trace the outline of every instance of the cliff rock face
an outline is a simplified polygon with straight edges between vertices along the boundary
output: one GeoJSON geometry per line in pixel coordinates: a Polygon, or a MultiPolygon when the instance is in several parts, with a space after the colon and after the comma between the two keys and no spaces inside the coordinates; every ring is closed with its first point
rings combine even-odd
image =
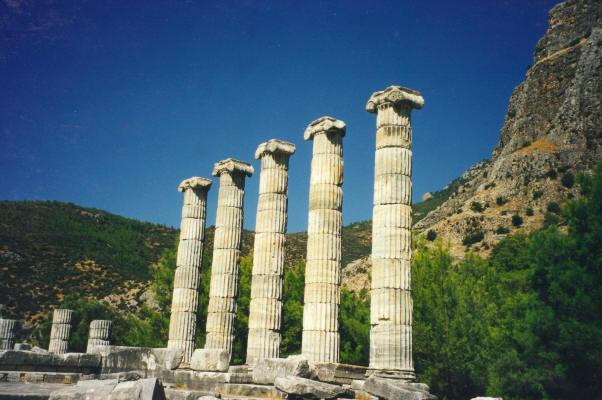
{"type": "Polygon", "coordinates": [[[486,252],[490,245],[504,237],[505,231],[530,230],[541,227],[549,202],[560,203],[579,194],[578,189],[571,185],[570,176],[589,170],[601,157],[602,129],[600,107],[602,89],[601,70],[602,36],[602,3],[597,0],[570,0],[556,6],[549,12],[549,30],[536,46],[533,65],[529,68],[525,81],[516,87],[512,95],[498,145],[493,151],[491,161],[478,163],[465,173],[467,180],[449,199],[414,226],[422,232],[431,229],[450,241],[453,253],[461,257],[473,235],[472,250],[486,252]],[[520,216],[523,222],[517,225],[512,223],[513,214],[520,216]]]}

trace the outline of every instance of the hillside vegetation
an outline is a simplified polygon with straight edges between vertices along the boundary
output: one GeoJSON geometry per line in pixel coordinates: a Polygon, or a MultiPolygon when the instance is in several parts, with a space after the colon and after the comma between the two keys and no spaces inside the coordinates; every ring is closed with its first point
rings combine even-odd
{"type": "Polygon", "coordinates": [[[1,201],[0,206],[0,304],[4,305],[6,314],[35,323],[41,322],[51,307],[60,304],[66,295],[73,293],[99,299],[113,293],[123,293],[151,279],[150,265],[157,262],[165,248],[172,247],[177,235],[176,230],[159,225],[129,219],[100,210],[80,207],[70,203],[52,202],[19,202],[1,201]]]}

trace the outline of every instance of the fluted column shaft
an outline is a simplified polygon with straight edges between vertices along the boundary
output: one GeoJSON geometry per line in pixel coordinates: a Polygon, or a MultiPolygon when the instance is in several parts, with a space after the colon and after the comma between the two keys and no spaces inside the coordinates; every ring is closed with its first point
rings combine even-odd
{"type": "Polygon", "coordinates": [[[184,200],[177,257],[177,267],[175,272],[169,332],[168,349],[184,349],[183,364],[189,362],[195,347],[196,321],[197,316],[205,229],[207,195],[211,185],[211,181],[205,178],[193,177],[182,182],[179,186],[179,191],[184,192],[184,200]]]}
{"type": "Polygon", "coordinates": [[[55,309],[53,315],[53,322],[51,332],[49,347],[49,352],[60,354],[66,353],[68,350],[68,344],[71,333],[71,327],[73,311],[68,309],[55,309]]]}
{"type": "Polygon", "coordinates": [[[302,354],[312,361],[335,363],[339,361],[339,334],[338,317],[340,304],[342,211],[343,157],[342,139],[345,133],[345,123],[329,117],[323,117],[311,123],[305,135],[306,140],[313,140],[313,157],[311,167],[307,253],[305,279],[302,343],[302,354]]]}
{"type": "Polygon", "coordinates": [[[371,321],[370,367],[382,375],[408,379],[415,379],[412,354],[412,311],[413,307],[411,293],[411,205],[412,189],[411,174],[412,162],[411,139],[411,123],[410,116],[412,108],[418,108],[414,102],[417,92],[406,92],[413,97],[409,101],[405,96],[402,88],[393,87],[381,92],[375,93],[371,98],[373,109],[368,111],[377,112],[377,121],[372,244],[371,321]]]}
{"type": "Polygon", "coordinates": [[[290,155],[296,150],[293,144],[272,139],[258,147],[255,158],[261,159],[261,168],[255,234],[249,322],[249,332],[247,346],[247,364],[261,358],[278,358],[280,354],[282,297],[287,219],[288,193],[288,168],[290,155]]]}
{"type": "Polygon", "coordinates": [[[15,340],[15,334],[16,320],[8,319],[4,319],[0,318],[0,350],[11,350],[14,348],[15,340]]]}
{"type": "Polygon", "coordinates": [[[216,220],[207,321],[206,330],[207,334],[205,348],[210,349],[223,349],[228,351],[231,356],[234,337],[234,326],[237,310],[236,298],[238,293],[238,288],[241,244],[242,240],[244,190],[246,175],[251,175],[253,171],[250,164],[230,159],[216,164],[213,175],[220,177],[220,184],[216,220]]]}
{"type": "Polygon", "coordinates": [[[94,352],[98,347],[109,346],[110,344],[110,338],[112,326],[112,321],[108,320],[92,320],[90,326],[89,335],[87,345],[87,353],[94,352]]]}

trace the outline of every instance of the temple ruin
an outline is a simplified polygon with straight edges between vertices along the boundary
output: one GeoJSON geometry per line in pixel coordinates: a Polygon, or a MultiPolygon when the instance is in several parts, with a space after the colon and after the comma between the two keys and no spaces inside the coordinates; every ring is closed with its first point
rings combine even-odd
{"type": "Polygon", "coordinates": [[[313,142],[309,195],[307,257],[305,281],[301,355],[280,359],[283,282],[288,205],[288,163],[296,149],[293,143],[272,139],[259,145],[254,157],[261,161],[255,235],[246,365],[232,366],[231,362],[237,304],[245,182],[255,172],[251,164],[230,158],[216,163],[212,175],[220,178],[212,262],[205,349],[195,348],[208,193],[212,183],[208,178],[194,177],[182,181],[178,188],[184,195],[167,348],[141,348],[110,345],[112,321],[97,320],[91,321],[87,353],[68,353],[73,310],[55,309],[48,352],[23,344],[15,344],[15,320],[0,319],[0,380],[3,372],[15,382],[63,383],[74,393],[84,393],[95,381],[99,391],[139,390],[141,394],[149,384],[154,394],[159,388],[167,399],[196,398],[208,393],[235,396],[250,395],[254,398],[347,398],[366,399],[389,398],[434,399],[426,385],[415,382],[412,353],[411,237],[412,143],[411,110],[422,108],[424,101],[420,93],[396,85],[370,95],[365,110],[377,115],[373,215],[370,353],[369,367],[339,364],[339,317],[341,285],[341,250],[343,187],[343,138],[346,132],[346,123],[326,115],[310,123],[303,138],[313,142]],[[192,397],[182,397],[183,390],[188,390],[192,397]]]}

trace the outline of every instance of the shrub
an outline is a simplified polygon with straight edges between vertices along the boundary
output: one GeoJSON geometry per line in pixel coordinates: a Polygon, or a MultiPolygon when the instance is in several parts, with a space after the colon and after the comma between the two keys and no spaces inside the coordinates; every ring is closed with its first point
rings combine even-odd
{"type": "Polygon", "coordinates": [[[557,169],[559,173],[565,173],[570,167],[569,165],[565,165],[563,166],[557,168],[557,169]]]}
{"type": "Polygon", "coordinates": [[[460,208],[461,209],[456,210],[456,214],[459,214],[463,212],[464,211],[460,208]]]}
{"type": "Polygon", "coordinates": [[[477,243],[483,240],[484,236],[484,235],[483,231],[479,230],[477,231],[469,232],[463,239],[463,245],[468,246],[473,245],[471,244],[477,243]]]}
{"type": "Polygon", "coordinates": [[[477,212],[481,212],[484,210],[483,206],[480,202],[474,201],[471,204],[471,210],[477,212]]]}
{"type": "Polygon", "coordinates": [[[487,184],[486,184],[484,188],[486,190],[490,188],[492,188],[496,186],[495,182],[491,182],[487,184]]]}
{"type": "Polygon", "coordinates": [[[427,240],[432,242],[433,241],[436,239],[437,235],[437,233],[433,230],[429,230],[427,233],[426,238],[427,240]]]}
{"type": "Polygon", "coordinates": [[[510,171],[506,172],[505,177],[506,179],[510,179],[512,176],[510,172],[508,172],[510,171]]]}
{"type": "Polygon", "coordinates": [[[526,215],[529,216],[533,216],[534,214],[534,212],[532,208],[531,207],[527,207],[526,210],[526,215]]]}
{"type": "Polygon", "coordinates": [[[502,210],[500,214],[502,215],[506,215],[507,214],[507,210],[503,210],[503,212],[502,210]]]}
{"type": "Polygon", "coordinates": [[[517,227],[521,226],[523,222],[523,218],[520,215],[516,214],[512,216],[512,225],[516,227],[517,227]]]}
{"type": "Polygon", "coordinates": [[[566,188],[571,188],[573,187],[575,182],[575,178],[573,174],[570,172],[566,172],[562,177],[561,181],[563,186],[568,187],[566,188]]]}
{"type": "Polygon", "coordinates": [[[560,206],[555,202],[549,202],[547,206],[547,210],[548,212],[558,214],[560,211],[560,206]]]}
{"type": "Polygon", "coordinates": [[[561,217],[556,214],[550,212],[546,212],[544,215],[544,220],[543,225],[544,227],[548,227],[552,225],[558,225],[561,221],[561,217]]]}
{"type": "Polygon", "coordinates": [[[549,177],[551,179],[556,179],[557,177],[557,173],[555,169],[554,168],[550,168],[546,174],[545,176],[549,177]]]}
{"type": "Polygon", "coordinates": [[[542,197],[543,193],[543,191],[541,190],[534,190],[533,193],[533,199],[537,199],[541,197],[542,197]]]}
{"type": "Polygon", "coordinates": [[[499,207],[500,206],[508,202],[509,201],[502,196],[498,196],[496,199],[496,203],[499,207]]]}
{"type": "Polygon", "coordinates": [[[503,226],[499,225],[496,230],[495,233],[498,234],[507,234],[509,233],[509,229],[503,226]]]}

